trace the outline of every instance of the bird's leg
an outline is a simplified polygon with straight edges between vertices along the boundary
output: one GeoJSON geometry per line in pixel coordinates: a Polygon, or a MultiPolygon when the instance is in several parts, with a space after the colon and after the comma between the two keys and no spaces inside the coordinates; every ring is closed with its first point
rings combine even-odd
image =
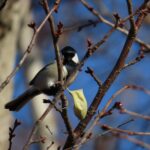
{"type": "Polygon", "coordinates": [[[57,81],[54,86],[54,88],[62,90],[66,90],[65,89],[62,82],[61,81],[57,81]]]}
{"type": "Polygon", "coordinates": [[[61,81],[57,81],[54,86],[57,88],[61,88],[62,86],[62,85],[61,81]]]}

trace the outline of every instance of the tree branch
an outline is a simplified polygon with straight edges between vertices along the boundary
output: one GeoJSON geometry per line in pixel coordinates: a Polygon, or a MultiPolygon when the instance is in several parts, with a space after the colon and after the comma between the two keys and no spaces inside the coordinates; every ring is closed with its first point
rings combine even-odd
{"type": "MultiPolygon", "coordinates": [[[[112,27],[115,25],[111,22],[107,20],[100,15],[98,11],[97,11],[92,7],[84,0],[80,0],[83,5],[95,16],[102,22],[112,27]]],[[[144,44],[146,43],[141,40],[137,38],[135,38],[135,41],[138,42],[138,43],[146,48],[145,52],[149,52],[150,50],[150,45],[148,44],[144,44]]],[[[128,31],[127,30],[120,27],[117,27],[117,31],[118,30],[127,35],[128,35],[128,31]]],[[[141,18],[143,20],[142,18],[144,17],[145,19],[145,16],[141,13],[142,14],[141,18]]],[[[143,10],[141,9],[145,6],[141,6],[139,10],[143,10]]],[[[147,2],[147,1],[143,3],[145,4],[149,2],[147,2]]],[[[128,14],[132,16],[134,15],[132,14],[128,14]]],[[[137,21],[140,23],[142,21],[137,21]]],[[[138,24],[138,23],[134,23],[137,24],[138,24]]]]}
{"type": "Polygon", "coordinates": [[[26,59],[30,53],[32,49],[35,44],[35,40],[37,37],[37,36],[45,24],[49,17],[50,16],[51,16],[54,11],[57,10],[58,4],[56,3],[48,14],[44,19],[41,24],[40,24],[38,28],[35,27],[35,23],[32,23],[29,25],[34,31],[32,38],[28,47],[24,53],[21,59],[18,64],[14,69],[7,77],[5,81],[1,83],[3,84],[0,85],[0,92],[5,88],[12,78],[21,67],[24,63],[26,59]]]}
{"type": "MultiPolygon", "coordinates": [[[[94,115],[105,94],[111,85],[117,77],[122,69],[122,68],[124,65],[126,57],[127,57],[131,47],[135,39],[137,30],[141,27],[136,25],[136,29],[131,16],[130,21],[130,29],[125,43],[121,53],[115,66],[110,74],[101,87],[98,91],[93,101],[88,110],[87,117],[86,115],[85,119],[81,120],[77,126],[74,131],[77,140],[82,134],[84,130],[94,115]]],[[[68,136],[68,138],[65,144],[64,149],[68,148],[69,147],[74,145],[73,141],[70,141],[68,136]]],[[[140,14],[137,19],[138,21],[139,19],[141,23],[146,15],[144,13],[142,18],[140,14]]],[[[144,9],[147,7],[145,3],[147,2],[144,2],[142,6],[143,10],[144,9]]],[[[131,14],[130,13],[132,12],[130,8],[128,8],[129,12],[129,15],[133,15],[131,14]]],[[[93,12],[94,9],[90,7],[90,10],[93,12]]],[[[81,0],[81,2],[86,2],[83,0],[81,0]]],[[[128,7],[130,7],[129,4],[128,7]]]]}
{"type": "MultiPolygon", "coordinates": [[[[62,70],[62,64],[60,52],[58,44],[58,40],[60,35],[56,35],[55,26],[54,21],[52,15],[48,18],[48,20],[52,36],[54,48],[55,50],[55,54],[57,63],[58,75],[58,81],[62,82],[61,83],[61,85],[63,81],[62,70]]],[[[48,1],[46,0],[42,0],[42,5],[44,9],[46,14],[48,14],[50,11],[48,4],[48,1]]],[[[60,5],[61,0],[59,0],[58,4],[59,3],[60,5]]]]}

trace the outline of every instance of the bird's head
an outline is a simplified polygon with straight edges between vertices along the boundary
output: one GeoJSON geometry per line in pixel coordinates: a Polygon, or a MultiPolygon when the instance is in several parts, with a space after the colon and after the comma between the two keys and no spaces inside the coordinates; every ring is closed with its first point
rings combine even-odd
{"type": "Polygon", "coordinates": [[[80,63],[79,62],[79,59],[77,53],[75,49],[69,46],[64,47],[61,51],[62,55],[63,55],[64,63],[67,63],[72,62],[76,64],[80,63]]]}

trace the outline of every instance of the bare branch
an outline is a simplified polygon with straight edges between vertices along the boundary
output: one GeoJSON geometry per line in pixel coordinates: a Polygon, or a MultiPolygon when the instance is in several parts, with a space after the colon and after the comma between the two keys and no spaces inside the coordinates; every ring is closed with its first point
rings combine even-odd
{"type": "Polygon", "coordinates": [[[104,129],[109,130],[112,132],[113,132],[117,133],[115,132],[119,133],[123,133],[131,136],[135,135],[146,136],[150,136],[150,132],[139,132],[127,130],[120,129],[118,128],[114,128],[108,125],[105,124],[101,125],[102,129],[106,130],[104,129]]]}
{"type": "Polygon", "coordinates": [[[101,88],[98,91],[91,105],[90,105],[88,113],[85,119],[80,122],[75,131],[78,134],[76,135],[81,134],[81,131],[85,128],[85,124],[86,126],[87,124],[91,119],[99,105],[102,100],[102,99],[105,94],[105,93],[116,78],[119,74],[121,70],[124,65],[125,60],[129,52],[130,48],[131,47],[133,42],[134,42],[135,37],[135,33],[132,29],[132,26],[130,30],[130,31],[124,46],[120,56],[115,66],[110,74],[106,80],[103,84],[101,88]]]}
{"type": "Polygon", "coordinates": [[[68,134],[71,138],[72,139],[74,139],[73,129],[71,125],[71,123],[68,116],[67,112],[68,102],[67,97],[66,99],[65,95],[63,95],[61,96],[62,104],[62,111],[61,115],[64,121],[64,123],[66,127],[68,134]]]}
{"type": "MultiPolygon", "coordinates": [[[[85,143],[89,141],[97,138],[105,135],[111,132],[111,130],[106,130],[108,131],[105,131],[102,133],[95,135],[92,134],[92,132],[89,132],[88,135],[85,136],[85,134],[83,138],[82,136],[81,142],[80,140],[77,144],[72,147],[65,149],[66,150],[71,150],[71,148],[75,149],[79,149],[79,147],[80,147],[85,143]]],[[[130,120],[129,120],[117,126],[117,128],[119,128],[133,121],[133,119],[132,119],[130,120]]]]}
{"type": "Polygon", "coordinates": [[[131,66],[139,62],[144,58],[144,54],[142,52],[140,55],[135,58],[135,59],[124,65],[122,69],[126,69],[126,68],[131,66]]]}
{"type": "MultiPolygon", "coordinates": [[[[138,30],[140,26],[136,26],[136,29],[134,25],[133,26],[133,21],[131,16],[130,21],[131,24],[130,29],[127,38],[121,53],[115,66],[110,74],[101,87],[98,91],[93,101],[88,110],[87,116],[82,120],[80,122],[75,129],[74,133],[75,131],[76,138],[79,138],[82,134],[87,125],[90,121],[95,113],[104,96],[106,92],[117,77],[122,69],[122,68],[124,65],[126,57],[127,57],[131,47],[135,39],[137,31],[138,30]]],[[[84,5],[93,13],[93,12],[97,14],[95,15],[99,15],[90,5],[83,0],[81,0],[82,4],[84,1],[84,5]]],[[[69,146],[74,145],[73,141],[69,141],[69,136],[68,139],[64,147],[64,148],[71,147],[69,146]]],[[[139,19],[141,23],[146,15],[144,13],[143,15],[144,17],[139,16],[137,19],[138,21],[139,19]]],[[[143,10],[146,6],[147,7],[145,3],[147,2],[144,2],[142,6],[143,10]]],[[[132,15],[131,12],[132,11],[129,11],[129,15],[132,15]]],[[[100,18],[101,20],[104,18],[100,18]]]]}
{"type": "Polygon", "coordinates": [[[32,49],[35,44],[35,40],[37,36],[45,24],[51,14],[57,9],[58,5],[55,4],[51,10],[48,14],[44,19],[41,24],[40,24],[38,28],[33,27],[35,28],[33,28],[34,32],[32,38],[28,47],[24,53],[19,63],[18,64],[10,74],[11,75],[8,75],[6,79],[0,86],[0,93],[10,81],[12,78],[21,67],[24,63],[26,59],[30,53],[32,49]]]}
{"type": "Polygon", "coordinates": [[[99,87],[100,86],[101,88],[102,82],[96,75],[95,75],[93,70],[89,67],[87,67],[87,70],[85,72],[91,75],[94,80],[95,80],[99,87]]]}
{"type": "MultiPolygon", "coordinates": [[[[113,28],[109,30],[111,31],[107,31],[109,32],[105,35],[103,39],[96,43],[93,47],[89,49],[83,58],[74,70],[70,75],[67,80],[64,84],[63,86],[58,92],[53,100],[53,104],[55,104],[57,102],[64,91],[68,86],[68,85],[74,76],[83,65],[86,60],[99,48],[102,44],[106,42],[113,32],[113,30],[114,32],[116,27],[113,28]]],[[[36,122],[34,125],[32,130],[30,134],[27,142],[24,147],[24,150],[27,150],[27,148],[29,145],[30,141],[32,138],[32,137],[36,132],[36,130],[40,122],[44,120],[44,119],[51,110],[53,107],[54,106],[50,104],[43,114],[42,115],[36,122]]]]}
{"type": "MultiPolygon", "coordinates": [[[[53,109],[53,105],[50,104],[46,111],[45,111],[42,115],[35,123],[32,130],[26,143],[23,148],[23,150],[27,150],[32,140],[33,136],[36,132],[36,130],[38,126],[43,120],[47,115],[49,111],[49,109],[50,111],[52,107],[53,109]]],[[[51,16],[52,12],[56,11],[59,5],[60,1],[61,0],[56,0],[54,6],[53,7],[49,12],[45,19],[36,31],[38,31],[38,33],[49,18],[51,16]]]]}
{"type": "Polygon", "coordinates": [[[136,117],[147,120],[150,120],[150,116],[143,115],[132,111],[126,110],[128,109],[123,108],[121,111],[121,113],[123,113],[136,117]]]}
{"type": "Polygon", "coordinates": [[[12,141],[13,139],[16,135],[14,133],[16,129],[20,124],[21,126],[21,122],[20,122],[16,119],[14,123],[14,125],[12,129],[10,126],[9,131],[9,146],[8,150],[11,150],[12,148],[12,141]]]}
{"type": "MultiPolygon", "coordinates": [[[[52,35],[53,43],[55,49],[55,53],[57,62],[58,76],[58,81],[62,82],[61,83],[61,84],[63,83],[62,68],[62,64],[60,52],[58,44],[58,40],[61,33],[61,32],[57,34],[56,34],[54,21],[52,15],[48,18],[50,28],[51,30],[52,35]]],[[[43,0],[42,3],[42,5],[47,15],[50,11],[49,6],[48,7],[48,2],[47,0],[43,0]]],[[[60,5],[61,0],[59,0],[58,4],[59,3],[60,5]]],[[[61,30],[61,29],[57,29],[60,30],[61,30]]],[[[57,27],[59,28],[59,26],[57,27]]],[[[62,28],[61,26],[60,28],[62,28]]]]}
{"type": "MultiPolygon", "coordinates": [[[[83,5],[91,12],[92,12],[92,14],[96,16],[100,21],[112,27],[115,25],[111,22],[107,20],[100,15],[98,11],[97,11],[92,7],[84,0],[80,0],[83,5]]],[[[150,45],[148,44],[144,44],[146,43],[137,38],[135,38],[135,41],[139,43],[140,45],[144,46],[147,50],[145,51],[150,51],[150,45]]],[[[120,27],[117,27],[117,31],[118,30],[127,35],[128,35],[128,31],[127,30],[120,27]]],[[[147,5],[146,3],[149,3],[147,2],[143,3],[147,5]]],[[[128,14],[132,16],[134,15],[132,14],[128,14]]]]}
{"type": "Polygon", "coordinates": [[[132,6],[132,0],[127,0],[127,7],[128,5],[127,9],[128,7],[128,12],[131,17],[129,18],[130,22],[130,27],[131,25],[132,31],[133,29],[135,33],[136,31],[135,27],[136,29],[134,19],[132,13],[133,15],[132,6]]]}
{"type": "Polygon", "coordinates": [[[133,138],[129,137],[128,135],[124,135],[116,133],[114,133],[112,134],[119,138],[125,139],[137,145],[146,149],[149,149],[150,150],[150,144],[148,144],[140,140],[133,138]]]}

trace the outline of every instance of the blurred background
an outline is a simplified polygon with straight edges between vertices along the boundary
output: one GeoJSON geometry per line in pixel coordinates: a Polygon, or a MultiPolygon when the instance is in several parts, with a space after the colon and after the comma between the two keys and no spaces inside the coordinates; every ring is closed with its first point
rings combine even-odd
{"type": "MultiPolygon", "coordinates": [[[[36,43],[20,70],[19,70],[11,81],[0,94],[0,150],[4,150],[8,148],[8,143],[9,129],[13,124],[16,118],[21,122],[21,126],[18,127],[16,131],[16,136],[13,141],[12,149],[20,150],[27,140],[27,139],[35,121],[40,117],[48,105],[47,104],[43,104],[42,99],[47,97],[45,95],[41,95],[35,98],[20,111],[13,113],[4,109],[5,102],[6,103],[19,95],[28,88],[28,83],[41,68],[55,58],[54,48],[48,22],[47,22],[36,39],[36,43]]],[[[11,72],[16,65],[18,64],[30,41],[33,33],[32,29],[27,26],[32,20],[38,26],[45,17],[45,13],[38,0],[9,0],[0,12],[0,83],[2,83],[11,72]]],[[[64,27],[64,31],[59,40],[60,49],[66,46],[71,46],[76,49],[81,60],[87,49],[87,39],[90,39],[94,43],[99,42],[111,28],[111,27],[99,21],[92,13],[87,10],[79,0],[66,0],[61,2],[58,12],[53,14],[55,25],[62,21],[64,27]],[[92,21],[96,23],[93,25],[89,25],[92,21]],[[88,25],[88,26],[84,27],[83,25],[88,25]]],[[[98,89],[97,85],[90,75],[85,73],[87,66],[91,67],[102,82],[106,79],[117,61],[127,36],[116,30],[111,36],[107,42],[103,44],[85,64],[74,83],[68,88],[72,90],[83,88],[89,106],[92,101],[98,89]]],[[[146,52],[144,59],[122,71],[106,94],[99,108],[100,111],[111,96],[115,92],[125,85],[132,84],[141,86],[146,89],[150,89],[150,54],[146,52]]],[[[53,109],[40,126],[37,137],[46,136],[46,143],[40,143],[31,145],[30,150],[45,150],[50,144],[51,140],[55,142],[51,149],[56,149],[65,142],[67,136],[64,124],[60,114],[53,109]],[[53,134],[51,134],[46,127],[47,124],[53,134]]],[[[138,150],[143,149],[138,146],[124,139],[120,139],[115,137],[110,134],[106,134],[105,136],[91,140],[80,148],[86,150],[130,150],[134,149],[138,150]]],[[[117,101],[121,101],[124,107],[132,111],[147,115],[150,115],[150,97],[144,93],[139,91],[127,90],[117,97],[114,102],[117,101]]],[[[113,14],[117,12],[122,19],[128,16],[126,1],[114,0],[105,1],[103,0],[88,0],[89,4],[97,10],[103,17],[111,22],[114,22],[113,14]]],[[[134,118],[134,121],[122,127],[124,129],[147,132],[150,131],[150,122],[138,118],[134,118]]],[[[134,117],[116,112],[115,111],[112,115],[104,118],[102,122],[114,127],[134,117]]],[[[145,20],[138,34],[138,38],[142,39],[146,43],[150,43],[150,14],[145,20]]],[[[69,102],[68,111],[69,118],[73,127],[76,127],[79,121],[74,114],[73,109],[73,101],[67,91],[65,93],[69,102]]],[[[134,59],[139,55],[140,47],[138,43],[134,43],[127,59],[126,63],[134,59]]],[[[147,136],[135,136],[136,138],[141,140],[150,144],[150,138],[147,136]]],[[[144,0],[133,1],[133,10],[135,11],[141,4],[144,0]]],[[[98,124],[94,129],[94,134],[99,134],[103,132],[98,124]]],[[[52,8],[54,1],[52,0],[48,2],[51,9],[52,8]]],[[[128,30],[128,22],[124,25],[128,30]]]]}

